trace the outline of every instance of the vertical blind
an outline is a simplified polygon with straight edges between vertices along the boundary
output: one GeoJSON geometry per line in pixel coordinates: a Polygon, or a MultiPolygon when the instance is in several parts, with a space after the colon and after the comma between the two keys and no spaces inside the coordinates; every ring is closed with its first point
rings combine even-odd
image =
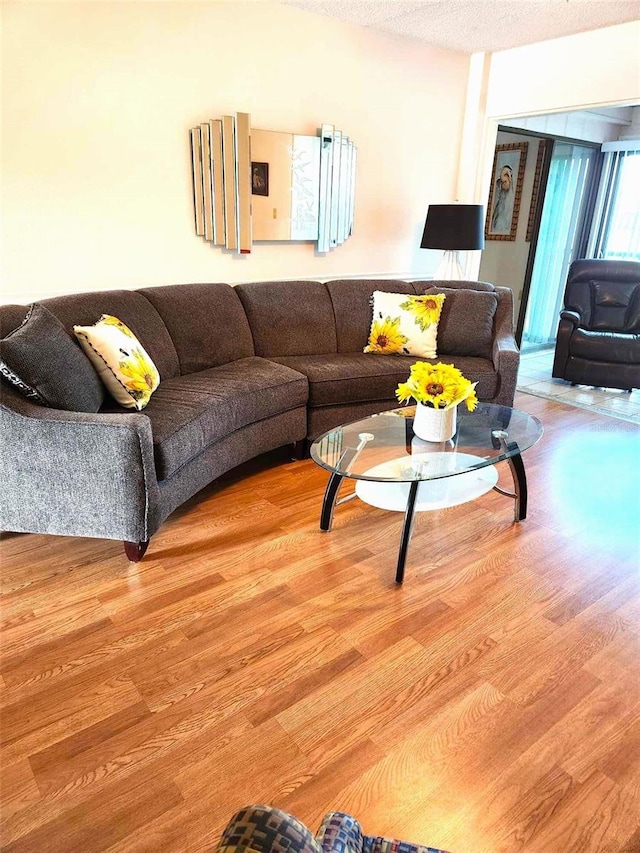
{"type": "Polygon", "coordinates": [[[587,188],[598,152],[593,148],[562,142],[556,142],[553,149],[530,288],[531,295],[523,331],[523,344],[552,344],[556,336],[559,312],[562,306],[563,294],[569,265],[576,255],[578,239],[580,235],[587,188]]]}

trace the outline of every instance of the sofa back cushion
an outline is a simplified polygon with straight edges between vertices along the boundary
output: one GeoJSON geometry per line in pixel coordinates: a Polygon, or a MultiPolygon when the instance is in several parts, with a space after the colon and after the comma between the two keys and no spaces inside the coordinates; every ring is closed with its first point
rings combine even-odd
{"type": "Polygon", "coordinates": [[[135,291],[115,290],[75,294],[40,301],[63,323],[68,333],[72,335],[74,325],[88,326],[97,322],[103,314],[115,316],[131,329],[151,358],[156,366],[162,379],[170,378],[179,374],[178,356],[168,331],[163,321],[155,309],[144,296],[135,291]]]}
{"type": "Polygon", "coordinates": [[[430,280],[413,280],[411,282],[416,289],[416,293],[423,293],[427,289],[435,289],[439,291],[441,288],[471,290],[487,292],[495,292],[495,286],[491,283],[482,281],[464,280],[441,280],[434,279],[430,280]]]}
{"type": "Polygon", "coordinates": [[[139,290],[154,307],[165,323],[177,352],[180,368],[180,375],[190,374],[254,355],[251,331],[242,305],[234,288],[225,283],[204,283],[200,284],[172,285],[146,288],[139,290]]]}
{"type": "Polygon", "coordinates": [[[495,292],[474,289],[441,287],[439,282],[414,282],[415,290],[420,293],[434,292],[446,294],[438,327],[437,348],[438,358],[450,355],[491,358],[494,335],[494,322],[498,301],[495,292]]]}
{"type": "Polygon", "coordinates": [[[373,317],[372,299],[374,291],[414,295],[415,291],[409,282],[394,280],[346,279],[327,282],[326,286],[333,308],[337,340],[337,351],[341,353],[362,352],[367,345],[373,317]]]}
{"type": "Polygon", "coordinates": [[[307,355],[333,353],[337,351],[335,322],[332,304],[325,284],[313,281],[250,282],[235,287],[244,308],[252,333],[256,356],[263,357],[307,355]]]}

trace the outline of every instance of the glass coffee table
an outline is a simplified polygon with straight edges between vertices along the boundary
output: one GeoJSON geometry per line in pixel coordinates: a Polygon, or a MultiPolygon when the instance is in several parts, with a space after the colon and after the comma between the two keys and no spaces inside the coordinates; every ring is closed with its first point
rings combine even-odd
{"type": "Polygon", "coordinates": [[[374,415],[329,431],[312,443],[311,458],[330,473],[321,511],[320,530],[330,531],[335,506],[357,497],[369,504],[383,509],[405,512],[396,572],[396,583],[402,583],[415,512],[447,508],[472,500],[493,489],[513,499],[515,522],[525,520],[527,510],[527,484],[521,454],[541,438],[544,429],[538,419],[520,410],[491,404],[479,404],[472,414],[461,406],[458,411],[458,428],[453,438],[445,442],[426,442],[413,434],[414,407],[404,407],[374,415]],[[508,492],[498,486],[498,473],[494,465],[501,461],[507,461],[513,477],[514,491],[508,492]],[[355,480],[355,492],[341,499],[337,494],[344,478],[355,480]]]}

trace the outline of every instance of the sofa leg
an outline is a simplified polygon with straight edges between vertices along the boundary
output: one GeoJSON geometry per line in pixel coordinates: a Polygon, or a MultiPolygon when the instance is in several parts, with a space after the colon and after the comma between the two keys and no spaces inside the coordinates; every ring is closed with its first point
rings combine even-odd
{"type": "Polygon", "coordinates": [[[126,541],[123,543],[126,556],[130,562],[136,563],[140,561],[144,555],[149,544],[149,540],[138,542],[130,542],[126,541]]]}
{"type": "Polygon", "coordinates": [[[297,461],[302,460],[308,457],[309,453],[309,443],[307,439],[296,441],[291,444],[292,451],[291,449],[292,460],[297,461]]]}

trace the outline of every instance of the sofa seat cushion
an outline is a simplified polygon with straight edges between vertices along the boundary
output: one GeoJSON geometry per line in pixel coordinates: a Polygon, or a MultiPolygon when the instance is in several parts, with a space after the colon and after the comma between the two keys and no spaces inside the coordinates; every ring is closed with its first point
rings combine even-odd
{"type": "MultiPolygon", "coordinates": [[[[418,360],[415,356],[388,356],[372,353],[352,353],[348,354],[324,354],[312,356],[285,356],[272,359],[306,376],[309,381],[309,406],[319,406],[394,400],[397,386],[408,378],[411,365],[418,360]]],[[[453,363],[471,381],[478,381],[476,392],[480,399],[492,398],[497,391],[498,379],[491,361],[470,356],[441,358],[444,363],[453,363]]],[[[439,359],[424,359],[435,364],[439,359]]]]}
{"type": "Polygon", "coordinates": [[[640,364],[640,334],[615,332],[595,331],[579,328],[572,335],[570,345],[570,356],[596,361],[626,364],[640,364]]]}
{"type": "Polygon", "coordinates": [[[217,441],[243,427],[306,404],[308,395],[307,381],[304,376],[287,367],[256,357],[249,357],[220,366],[161,382],[144,411],[151,421],[157,477],[161,481],[171,476],[182,466],[217,441]]]}

